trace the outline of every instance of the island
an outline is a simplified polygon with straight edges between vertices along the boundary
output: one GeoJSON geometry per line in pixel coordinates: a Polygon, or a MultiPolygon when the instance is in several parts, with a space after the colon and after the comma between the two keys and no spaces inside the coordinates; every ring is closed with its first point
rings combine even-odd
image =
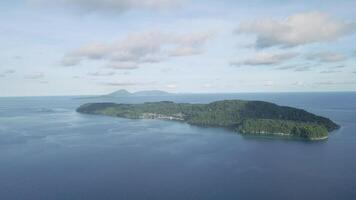
{"type": "Polygon", "coordinates": [[[339,125],[327,118],[315,115],[304,110],[285,106],[280,106],[276,104],[262,101],[224,100],[205,104],[175,103],[170,101],[150,102],[139,104],[96,103],[91,103],[85,104],[77,108],[77,112],[85,114],[103,115],[110,116],[133,119],[156,119],[180,121],[193,125],[208,127],[220,127],[227,128],[244,135],[273,136],[280,136],[310,140],[318,140],[327,139],[330,132],[339,128],[339,125]]]}

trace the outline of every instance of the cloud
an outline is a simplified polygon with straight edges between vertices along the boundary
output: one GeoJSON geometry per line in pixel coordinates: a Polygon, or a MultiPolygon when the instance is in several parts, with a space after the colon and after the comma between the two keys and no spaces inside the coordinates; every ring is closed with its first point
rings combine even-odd
{"type": "Polygon", "coordinates": [[[253,34],[257,37],[255,45],[258,48],[263,48],[275,46],[284,47],[292,47],[307,44],[334,41],[344,36],[355,33],[356,29],[356,23],[354,22],[350,23],[335,19],[323,12],[318,12],[313,12],[300,13],[290,16],[284,20],[263,19],[258,21],[241,23],[236,32],[239,33],[253,34]]]}
{"type": "Polygon", "coordinates": [[[138,9],[151,10],[155,10],[180,7],[185,0],[26,0],[30,5],[49,6],[56,6],[73,9],[82,12],[90,12],[88,13],[97,12],[104,13],[106,12],[119,14],[123,13],[127,11],[138,9]]]}
{"type": "Polygon", "coordinates": [[[292,70],[296,72],[298,72],[311,71],[313,68],[318,66],[318,64],[304,63],[305,64],[300,64],[290,65],[277,67],[274,69],[279,70],[292,70]]]}
{"type": "Polygon", "coordinates": [[[204,88],[213,88],[214,86],[214,85],[210,83],[206,83],[201,86],[204,88]]]}
{"type": "Polygon", "coordinates": [[[297,72],[311,71],[312,67],[313,66],[302,66],[300,67],[296,67],[294,71],[297,72]]]}
{"type": "Polygon", "coordinates": [[[106,66],[109,68],[120,70],[127,70],[138,69],[139,67],[136,63],[130,62],[119,62],[115,63],[111,63],[106,66]]]}
{"type": "Polygon", "coordinates": [[[275,83],[273,81],[269,80],[270,81],[265,81],[264,86],[271,87],[275,85],[275,83]]]}
{"type": "Polygon", "coordinates": [[[42,73],[36,73],[32,74],[25,76],[26,79],[41,79],[45,77],[46,76],[42,73]]]}
{"type": "Polygon", "coordinates": [[[0,73],[0,77],[6,77],[8,75],[13,74],[17,71],[10,69],[6,70],[5,70],[0,73]]]}
{"type": "Polygon", "coordinates": [[[343,81],[339,82],[331,81],[326,81],[322,82],[316,82],[313,84],[322,85],[355,85],[356,83],[356,81],[343,81]]]}
{"type": "Polygon", "coordinates": [[[10,69],[6,70],[5,71],[4,69],[3,74],[13,74],[17,71],[10,69]]]}
{"type": "Polygon", "coordinates": [[[293,83],[292,84],[292,85],[297,86],[304,86],[307,84],[303,81],[297,81],[293,83]]]}
{"type": "Polygon", "coordinates": [[[116,74],[115,72],[91,72],[93,73],[88,73],[88,75],[93,76],[112,76],[116,74]]]}
{"type": "Polygon", "coordinates": [[[197,55],[202,53],[202,49],[191,47],[186,47],[182,46],[172,50],[170,53],[171,56],[181,57],[186,56],[197,55]]]}
{"type": "Polygon", "coordinates": [[[263,65],[275,65],[280,64],[288,60],[295,58],[298,54],[293,52],[276,54],[261,52],[263,53],[257,53],[254,58],[250,58],[241,62],[236,62],[231,64],[236,65],[248,65],[252,66],[263,65]]]}
{"type": "Polygon", "coordinates": [[[297,65],[289,65],[287,66],[283,66],[277,67],[274,69],[281,70],[286,70],[293,69],[297,68],[297,65]]]}
{"type": "Polygon", "coordinates": [[[337,69],[344,68],[347,66],[343,65],[338,65],[331,68],[337,69]]]}
{"type": "Polygon", "coordinates": [[[336,70],[323,70],[325,71],[321,71],[320,73],[327,74],[334,73],[338,73],[342,71],[336,70]]]}
{"type": "Polygon", "coordinates": [[[167,88],[172,89],[176,89],[178,86],[175,84],[168,84],[164,86],[167,88]]]}
{"type": "Polygon", "coordinates": [[[71,55],[67,55],[69,56],[65,56],[61,61],[61,65],[64,66],[74,66],[79,64],[82,60],[82,58],[73,56],[71,55]]]}
{"type": "Polygon", "coordinates": [[[316,60],[322,62],[327,62],[325,63],[332,62],[336,62],[343,61],[347,59],[345,55],[339,53],[327,52],[319,52],[321,53],[316,53],[307,55],[306,58],[309,60],[316,60]]]}
{"type": "Polygon", "coordinates": [[[103,84],[106,84],[104,85],[113,86],[132,86],[139,85],[138,83],[130,82],[108,82],[103,84]]]}
{"type": "Polygon", "coordinates": [[[72,52],[69,56],[73,57],[71,58],[85,57],[89,59],[97,60],[100,59],[104,58],[109,52],[110,50],[106,45],[98,43],[93,43],[82,47],[72,52]]]}
{"type": "Polygon", "coordinates": [[[105,84],[103,85],[112,86],[119,86],[123,87],[128,86],[126,87],[130,86],[145,85],[145,86],[148,85],[152,85],[156,83],[154,82],[106,82],[102,84],[105,84]]]}
{"type": "Polygon", "coordinates": [[[115,69],[136,69],[143,64],[162,62],[170,58],[178,56],[190,56],[200,54],[204,52],[204,44],[215,34],[211,32],[199,32],[182,34],[166,33],[155,31],[148,32],[134,33],[128,35],[126,38],[110,44],[96,43],[87,45],[74,50],[62,58],[62,64],[65,66],[71,66],[80,64],[81,61],[86,60],[103,60],[109,63],[108,67],[115,69]]]}

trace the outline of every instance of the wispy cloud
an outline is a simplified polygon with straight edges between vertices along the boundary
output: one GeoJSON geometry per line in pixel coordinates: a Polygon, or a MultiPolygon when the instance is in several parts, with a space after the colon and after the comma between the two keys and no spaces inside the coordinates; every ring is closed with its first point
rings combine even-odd
{"type": "Polygon", "coordinates": [[[326,81],[322,82],[315,82],[315,84],[320,85],[356,85],[356,81],[326,81]]]}
{"type": "Polygon", "coordinates": [[[329,74],[342,72],[338,70],[325,70],[320,72],[320,73],[329,74]]]}
{"type": "Polygon", "coordinates": [[[101,72],[97,71],[99,72],[92,72],[88,73],[88,75],[93,76],[112,76],[116,74],[117,73],[110,71],[112,72],[101,72]]]}
{"type": "Polygon", "coordinates": [[[110,68],[118,70],[129,70],[138,69],[139,67],[137,63],[131,62],[112,62],[108,64],[107,67],[110,68]]]}
{"type": "Polygon", "coordinates": [[[263,85],[269,87],[271,87],[275,85],[274,81],[270,80],[266,81],[265,81],[263,85]]]}
{"type": "Polygon", "coordinates": [[[298,64],[283,66],[277,67],[274,69],[279,70],[292,70],[296,72],[299,72],[310,71],[314,68],[319,66],[319,64],[306,63],[302,64],[304,63],[300,64],[298,64]]]}
{"type": "Polygon", "coordinates": [[[303,81],[297,81],[293,83],[292,84],[292,85],[297,86],[304,86],[307,84],[303,81]]]}
{"type": "Polygon", "coordinates": [[[340,53],[328,52],[318,52],[320,53],[315,53],[306,55],[306,58],[309,60],[316,60],[322,62],[330,63],[331,62],[337,62],[346,60],[347,58],[346,56],[340,53]]]}
{"type": "Polygon", "coordinates": [[[129,82],[131,81],[125,82],[127,81],[119,82],[121,81],[117,82],[113,81],[111,82],[107,82],[101,83],[108,86],[119,86],[124,87],[135,86],[146,85],[144,86],[149,85],[153,85],[157,83],[155,82],[129,82]]]}
{"type": "Polygon", "coordinates": [[[280,70],[285,70],[294,69],[298,67],[297,65],[288,65],[286,66],[280,66],[275,68],[275,69],[280,70]]]}
{"type": "Polygon", "coordinates": [[[138,85],[138,83],[130,82],[107,82],[102,84],[105,84],[103,85],[114,86],[133,86],[138,85]]]}
{"type": "Polygon", "coordinates": [[[345,68],[347,66],[343,65],[339,65],[335,66],[331,67],[331,68],[338,69],[345,68]]]}
{"type": "Polygon", "coordinates": [[[198,32],[182,34],[165,33],[157,31],[146,32],[129,34],[127,37],[111,44],[97,43],[87,45],[79,48],[66,55],[62,61],[63,66],[77,65],[84,60],[103,60],[109,63],[108,66],[115,69],[135,69],[144,64],[161,62],[170,58],[178,56],[190,56],[200,54],[204,52],[204,44],[215,34],[209,31],[207,32],[198,32]]]}
{"type": "Polygon", "coordinates": [[[85,13],[90,12],[107,13],[120,14],[130,10],[140,9],[151,10],[155,10],[171,8],[176,8],[178,7],[188,0],[27,0],[28,3],[32,5],[48,7],[49,6],[53,6],[67,8],[80,11],[85,13]]]}
{"type": "Polygon", "coordinates": [[[252,66],[263,65],[275,65],[280,64],[288,60],[295,58],[298,54],[293,52],[276,54],[261,52],[263,53],[258,53],[252,58],[247,59],[241,62],[233,62],[230,64],[239,66],[242,65],[248,65],[252,66]]]}
{"type": "Polygon", "coordinates": [[[35,74],[30,74],[25,76],[26,79],[43,79],[45,77],[44,73],[33,73],[35,74]]]}
{"type": "Polygon", "coordinates": [[[69,56],[67,56],[62,59],[60,64],[63,66],[74,66],[79,64],[82,60],[82,58],[77,56],[71,55],[69,56]]]}
{"type": "Polygon", "coordinates": [[[167,83],[166,88],[172,89],[176,89],[178,86],[175,84],[168,84],[167,83]]]}
{"type": "Polygon", "coordinates": [[[241,23],[236,32],[239,33],[255,34],[257,38],[255,45],[258,48],[263,48],[275,46],[286,47],[293,47],[295,46],[313,43],[334,41],[346,35],[355,33],[356,29],[356,23],[354,22],[350,23],[335,19],[323,12],[307,12],[293,15],[284,20],[263,19],[258,21],[241,23]]]}
{"type": "Polygon", "coordinates": [[[17,71],[10,69],[6,70],[5,71],[4,69],[3,74],[13,74],[17,71]]]}
{"type": "Polygon", "coordinates": [[[294,71],[296,72],[300,72],[311,71],[311,70],[313,66],[299,66],[301,67],[296,67],[294,71]]]}
{"type": "Polygon", "coordinates": [[[11,74],[13,74],[17,71],[10,69],[6,69],[8,70],[5,70],[1,72],[0,73],[0,77],[5,77],[11,74]]]}

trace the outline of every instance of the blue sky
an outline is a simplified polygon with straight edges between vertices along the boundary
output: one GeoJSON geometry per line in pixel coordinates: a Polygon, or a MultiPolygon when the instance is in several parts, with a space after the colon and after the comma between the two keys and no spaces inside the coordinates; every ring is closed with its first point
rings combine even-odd
{"type": "Polygon", "coordinates": [[[130,91],[159,89],[174,92],[243,92],[356,91],[356,69],[355,56],[356,22],[355,1],[331,1],[269,0],[263,1],[223,0],[219,1],[205,0],[33,0],[0,1],[0,42],[2,50],[0,54],[0,96],[70,95],[93,94],[103,94],[119,89],[126,89],[130,91]]]}

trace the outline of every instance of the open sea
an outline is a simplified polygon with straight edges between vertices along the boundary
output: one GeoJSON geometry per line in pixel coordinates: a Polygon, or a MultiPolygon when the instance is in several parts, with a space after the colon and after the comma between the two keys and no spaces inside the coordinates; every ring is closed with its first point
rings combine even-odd
{"type": "Polygon", "coordinates": [[[0,98],[0,200],[7,200],[131,200],[288,200],[356,200],[356,93],[339,93],[256,93],[234,94],[194,94],[147,97],[125,97],[114,99],[86,98],[82,97],[12,97],[0,98]],[[328,140],[318,142],[256,137],[246,137],[220,128],[202,128],[178,122],[154,120],[135,120],[78,114],[74,110],[83,103],[109,101],[128,103],[168,100],[176,102],[205,103],[224,99],[262,100],[300,108],[329,118],[341,125],[341,129],[331,133],[328,140]]]}

